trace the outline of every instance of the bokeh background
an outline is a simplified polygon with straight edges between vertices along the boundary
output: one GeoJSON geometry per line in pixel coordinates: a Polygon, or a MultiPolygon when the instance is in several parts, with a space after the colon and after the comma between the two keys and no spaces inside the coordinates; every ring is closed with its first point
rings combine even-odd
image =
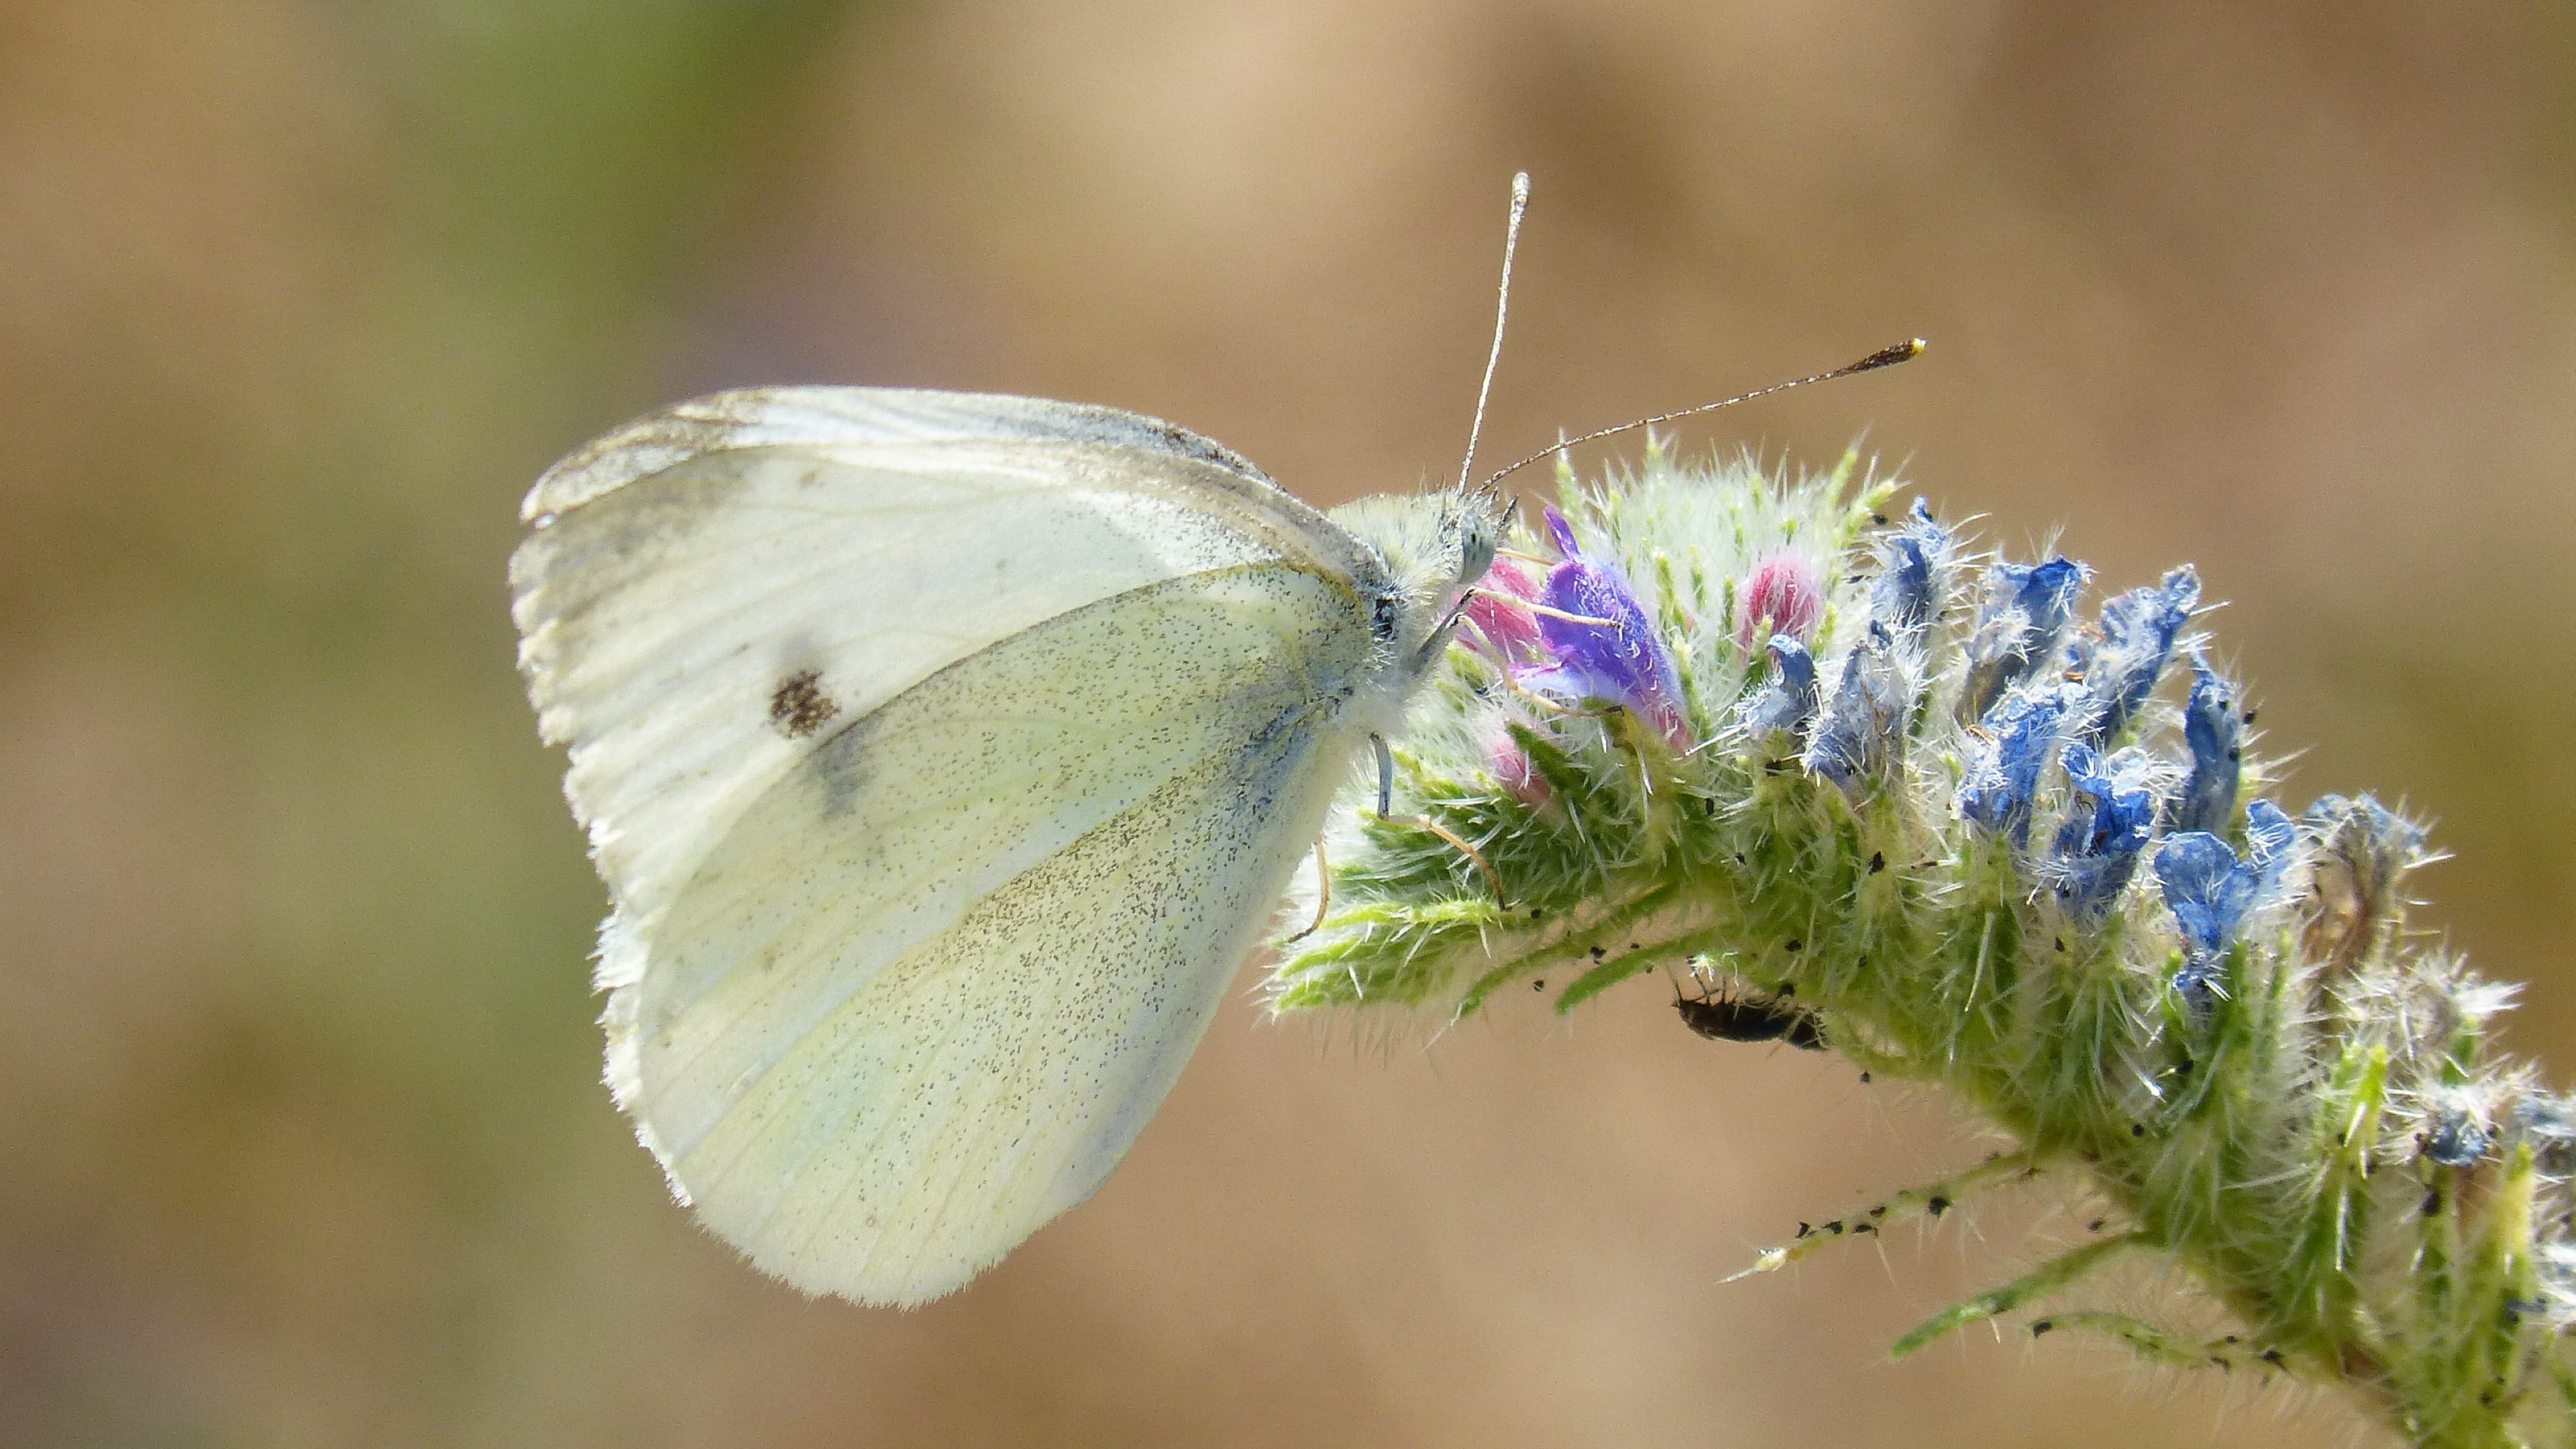
{"type": "Polygon", "coordinates": [[[2569,1079],[2576,984],[2562,948],[2576,849],[2576,12],[2562,5],[1307,0],[874,0],[8,0],[0,5],[0,1288],[0,1443],[174,1445],[1481,1444],[2325,1445],[2353,1442],[2345,1410],[2221,1380],[2144,1376],[2107,1347],[1973,1333],[1890,1367],[1888,1340],[2068,1230],[2048,1189],[1778,1277],[1720,1286],[1757,1243],[1983,1149],[1937,1102],[1861,1085],[1833,1061],[1689,1038],[1648,984],[1558,1027],[1535,1005],[1429,1047],[1369,1051],[1231,1003],[1167,1107],[1105,1191],[964,1294],[910,1315],[798,1300],[689,1227],[600,1090],[584,958],[601,901],[514,677],[503,577],[519,492],[553,456],[629,414],[719,384],[815,380],[1008,390],[1118,404],[1189,422],[1326,503],[1453,469],[1484,348],[1506,178],[1526,166],[1538,184],[1490,437],[1497,451],[1833,364],[1916,332],[1935,346],[1916,366],[1699,420],[1686,439],[1827,461],[1858,433],[1992,542],[2062,537],[2118,588],[2197,559],[2275,749],[2303,748],[2287,796],[2372,788],[2440,821],[2428,924],[2528,993],[2511,1038],[2569,1079]]]}

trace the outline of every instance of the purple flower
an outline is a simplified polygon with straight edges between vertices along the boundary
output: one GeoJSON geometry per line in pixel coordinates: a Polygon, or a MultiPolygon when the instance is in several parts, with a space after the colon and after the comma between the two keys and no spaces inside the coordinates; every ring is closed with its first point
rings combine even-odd
{"type": "Polygon", "coordinates": [[[1766,644],[1771,667],[1770,676],[1761,689],[1744,701],[1739,717],[1746,731],[1758,742],[1777,731],[1799,731],[1815,713],[1819,700],[1817,672],[1811,654],[1797,639],[1786,634],[1774,634],[1766,644]]]}
{"type": "Polygon", "coordinates": [[[1575,698],[1612,702],[1632,711],[1678,748],[1687,750],[1694,744],[1682,707],[1678,671],[1651,621],[1617,568],[1583,553],[1564,515],[1551,505],[1544,516],[1562,558],[1548,573],[1540,601],[1553,610],[1603,621],[1593,624],[1542,613],[1536,617],[1539,636],[1553,662],[1522,674],[1525,682],[1575,698]]]}
{"type": "Polygon", "coordinates": [[[2055,741],[2066,706],[2064,688],[2053,684],[2043,687],[2014,689],[1988,712],[1970,741],[1964,774],[1956,796],[1961,815],[1991,831],[2005,834],[2016,849],[2026,845],[2038,781],[2055,741]]]}
{"type": "Polygon", "coordinates": [[[2192,760],[2189,778],[2168,827],[2176,832],[2224,832],[2230,824],[2239,784],[2242,719],[2237,710],[2234,684],[2210,668],[2204,655],[2197,648],[2191,652],[2194,682],[2184,716],[2184,738],[2192,760]]]}
{"type": "Polygon", "coordinates": [[[2070,914],[2096,917],[2106,910],[2132,876],[2138,853],[2152,837],[2157,800],[2148,780],[2155,763],[2144,751],[2126,748],[2106,758],[2094,747],[2079,741],[2067,744],[2060,756],[2075,796],[2092,801],[2089,809],[2072,801],[2057,834],[2049,871],[2056,881],[2059,898],[2070,914]]]}
{"type": "Polygon", "coordinates": [[[2007,689],[2049,666],[2062,646],[2087,573],[2084,565],[2060,556],[2032,566],[1997,562],[1985,574],[1983,597],[1968,646],[1967,715],[1981,718],[2007,689]]]}
{"type": "Polygon", "coordinates": [[[2187,564],[2168,573],[2160,585],[2132,590],[2105,603],[2095,637],[2078,646],[2077,662],[2087,696],[2075,733],[2088,742],[2101,745],[2114,737],[2154,690],[2179,635],[2198,600],[2200,587],[2195,570],[2187,564]]]}

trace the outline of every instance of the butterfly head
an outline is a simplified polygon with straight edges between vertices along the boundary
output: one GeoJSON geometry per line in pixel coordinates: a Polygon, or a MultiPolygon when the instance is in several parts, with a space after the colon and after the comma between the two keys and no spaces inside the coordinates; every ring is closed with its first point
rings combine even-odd
{"type": "Polygon", "coordinates": [[[1332,517],[1375,551],[1386,569],[1376,584],[1373,625],[1390,657],[1408,662],[1416,674],[1436,656],[1452,615],[1466,589],[1484,576],[1494,557],[1506,514],[1502,499],[1491,493],[1448,490],[1429,494],[1364,499],[1335,510],[1332,517]]]}
{"type": "Polygon", "coordinates": [[[1512,507],[1490,489],[1471,492],[1451,492],[1440,495],[1443,513],[1443,527],[1456,552],[1455,587],[1462,589],[1484,578],[1495,556],[1500,536],[1508,526],[1512,507]]]}

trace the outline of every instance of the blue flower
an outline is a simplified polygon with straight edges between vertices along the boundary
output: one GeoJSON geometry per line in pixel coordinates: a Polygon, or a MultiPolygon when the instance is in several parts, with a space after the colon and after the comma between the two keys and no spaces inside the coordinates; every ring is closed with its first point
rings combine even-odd
{"type": "Polygon", "coordinates": [[[2389,933],[2403,910],[2396,888],[2403,873],[2427,859],[2424,828],[2388,810],[2369,794],[2353,797],[2331,794],[2319,797],[2303,816],[2303,830],[2314,843],[2309,881],[2312,893],[2304,946],[2335,975],[2350,971],[2388,944],[2389,933]]]}
{"type": "Polygon", "coordinates": [[[2077,647],[2077,661],[2086,694],[2085,710],[2075,729],[2079,737],[2096,744],[2111,740],[2152,693],[2201,592],[2196,572],[2188,564],[2167,573],[2161,585],[2130,590],[2104,604],[2096,635],[2077,647]]]}
{"type": "Polygon", "coordinates": [[[1866,781],[1886,778],[1902,760],[1902,747],[1916,694],[1889,628],[1873,620],[1866,638],[1846,656],[1833,699],[1816,727],[1803,758],[1807,770],[1828,779],[1855,796],[1866,781]]]}
{"type": "Polygon", "coordinates": [[[1606,622],[1588,623],[1541,613],[1536,619],[1539,635],[1554,663],[1523,675],[1526,682],[1580,699],[1607,701],[1630,709],[1682,750],[1693,743],[1680,704],[1681,691],[1677,670],[1656,629],[1625,580],[1612,565],[1584,555],[1564,515],[1550,505],[1544,515],[1562,558],[1547,575],[1541,601],[1554,610],[1606,622]]]}
{"type": "Polygon", "coordinates": [[[2170,836],[2157,853],[2155,867],[2169,909],[2185,942],[2187,956],[2220,951],[2252,899],[2253,876],[2243,868],[2233,849],[2218,835],[2193,830],[2170,836]]]}
{"type": "Polygon", "coordinates": [[[1923,499],[1916,498],[1907,524],[1879,539],[1880,571],[1871,588],[1869,619],[1898,638],[1919,636],[1938,612],[1947,588],[1952,536],[1935,521],[1923,499]]]}
{"type": "Polygon", "coordinates": [[[1988,829],[2006,834],[2016,849],[2026,845],[2039,777],[2049,757],[2066,705],[2064,687],[2053,685],[2013,690],[1987,713],[1971,742],[1956,802],[1962,816],[1988,829]]]}
{"type": "Polygon", "coordinates": [[[1901,762],[1904,741],[1919,696],[1924,636],[1947,594],[1952,539],[1918,497],[1904,526],[1881,536],[1876,547],[1881,568],[1871,588],[1866,637],[1846,655],[1831,702],[1817,724],[1803,758],[1807,769],[1856,796],[1865,782],[1889,777],[1901,762]]]}
{"type": "Polygon", "coordinates": [[[2089,810],[2072,801],[2055,840],[2055,854],[2048,866],[2061,901],[2069,912],[2081,916],[2098,916],[2114,901],[2133,873],[2138,853],[2152,839],[2157,799],[2150,782],[2157,764],[2142,749],[2124,749],[2106,758],[2095,748],[2079,741],[2067,744],[2061,757],[2075,796],[2091,800],[2089,810]]]}
{"type": "Polygon", "coordinates": [[[2226,948],[2235,938],[2247,911],[2276,897],[2285,879],[2298,832],[2294,823],[2270,800],[2255,800],[2247,808],[2248,855],[2242,861],[2221,836],[2201,830],[2170,835],[2157,852],[2154,867],[2185,947],[2185,962],[2172,984],[2195,1019],[2204,1018],[2224,989],[2220,985],[2226,948]]]}
{"type": "Polygon", "coordinates": [[[1817,671],[1810,652],[1792,636],[1775,633],[1766,645],[1771,666],[1770,677],[1761,689],[1746,700],[1739,715],[1744,727],[1756,741],[1778,731],[1796,731],[1815,713],[1819,700],[1817,671]]]}
{"type": "Polygon", "coordinates": [[[1997,562],[1985,574],[1983,597],[1969,643],[1965,715],[1983,717],[2005,690],[2050,665],[2061,648],[2086,576],[2085,566],[2060,556],[2032,566],[1997,562]]]}
{"type": "Polygon", "coordinates": [[[2194,682],[2184,716],[2184,738],[2191,757],[2190,775],[2168,826],[2175,832],[2224,832],[2230,823],[2240,779],[2240,745],[2242,722],[2236,708],[2236,691],[2233,683],[2210,668],[2201,650],[2191,651],[2194,682]]]}
{"type": "Polygon", "coordinates": [[[2398,815],[2367,794],[2354,797],[2328,793],[2317,798],[2304,814],[2310,830],[2334,855],[2352,857],[2374,879],[2390,878],[2421,858],[2425,844],[2425,828],[2398,815]]]}

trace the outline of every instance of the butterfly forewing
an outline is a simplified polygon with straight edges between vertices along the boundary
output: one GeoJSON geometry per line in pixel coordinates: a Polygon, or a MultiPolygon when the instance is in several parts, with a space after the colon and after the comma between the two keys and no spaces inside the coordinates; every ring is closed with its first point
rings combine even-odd
{"type": "Polygon", "coordinates": [[[1337,574],[1368,566],[1344,534],[1207,440],[1124,414],[1017,398],[857,389],[796,388],[717,396],[627,428],[551,470],[533,489],[526,511],[539,525],[512,561],[522,658],[546,738],[572,746],[567,791],[620,902],[651,910],[711,837],[710,818],[738,808],[825,732],[988,643],[1059,612],[1147,582],[1259,558],[1288,558],[1337,574]],[[1097,441],[1106,419],[1126,419],[1125,441],[1097,441]],[[1065,437],[1042,432],[1049,417],[1063,422],[1065,437]]]}

